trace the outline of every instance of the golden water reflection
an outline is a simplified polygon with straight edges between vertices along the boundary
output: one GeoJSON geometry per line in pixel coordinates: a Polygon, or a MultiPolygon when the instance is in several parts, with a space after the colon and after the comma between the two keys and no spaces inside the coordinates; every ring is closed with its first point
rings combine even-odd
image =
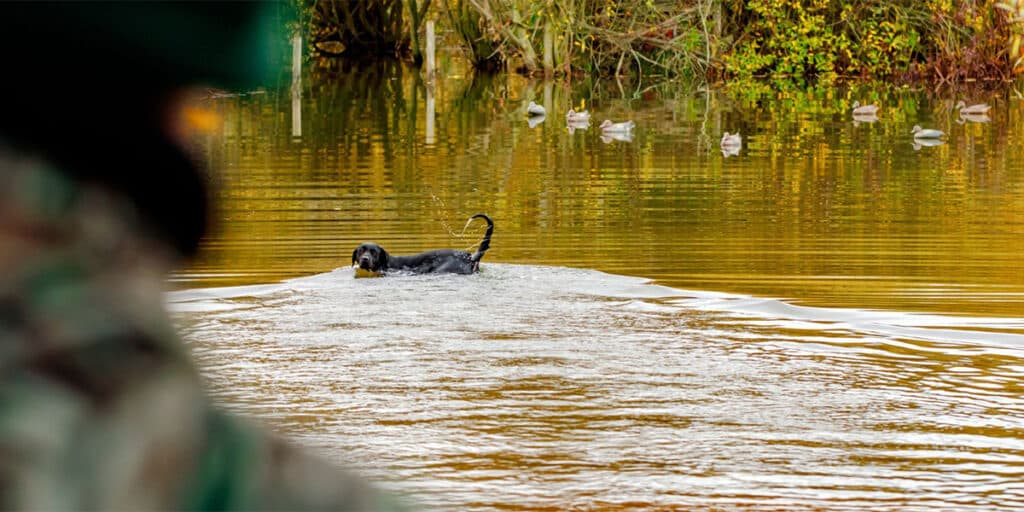
{"type": "Polygon", "coordinates": [[[486,211],[496,222],[494,241],[485,261],[571,266],[644,277],[678,288],[752,294],[812,305],[1024,317],[1024,153],[1019,142],[1024,134],[1024,107],[1004,94],[973,98],[996,105],[989,123],[958,123],[954,98],[932,97],[922,93],[857,87],[779,93],[749,88],[700,91],[673,83],[639,91],[606,83],[538,84],[516,77],[450,77],[439,80],[431,98],[436,104],[434,143],[427,143],[426,87],[414,71],[386,66],[310,72],[302,81],[301,130],[293,130],[293,96],[287,86],[265,93],[207,100],[224,118],[224,129],[201,140],[219,190],[219,231],[205,241],[198,261],[174,278],[189,286],[261,283],[347,266],[352,249],[362,241],[375,240],[396,254],[472,245],[478,233],[456,237],[467,216],[486,211]],[[632,141],[601,141],[596,125],[605,118],[638,122],[632,141]],[[916,123],[950,133],[945,145],[915,148],[909,129],[916,123]],[[855,123],[848,110],[855,100],[883,105],[876,123],[855,123]],[[570,107],[590,109],[595,123],[587,130],[566,130],[564,114],[570,107]],[[741,132],[744,142],[739,155],[724,158],[717,144],[724,131],[741,132]],[[532,129],[523,107],[530,100],[544,102],[550,114],[532,129]]]}
{"type": "Polygon", "coordinates": [[[168,301],[216,401],[234,412],[254,416],[336,462],[348,463],[382,484],[442,510],[737,508],[835,510],[992,510],[1024,507],[1024,390],[1021,385],[1024,309],[1024,178],[1022,105],[1001,94],[969,97],[996,105],[989,123],[958,122],[954,98],[865,87],[773,92],[755,85],[703,91],[674,83],[648,88],[609,83],[535,84],[518,77],[467,77],[448,69],[431,91],[408,69],[383,67],[309,71],[292,91],[290,78],[266,93],[207,99],[203,107],[219,112],[224,126],[201,140],[217,190],[219,230],[204,241],[197,262],[174,277],[180,289],[168,301]],[[347,265],[356,244],[373,239],[397,254],[476,243],[479,230],[458,236],[467,216],[486,211],[497,223],[481,274],[356,280],[347,265]],[[601,140],[596,126],[604,119],[637,121],[632,140],[601,140]],[[950,137],[941,145],[915,147],[909,129],[915,124],[945,130],[950,137]],[[591,128],[568,131],[563,114],[571,107],[593,112],[591,128]],[[849,110],[854,101],[883,105],[875,122],[853,120],[849,110]],[[722,154],[719,142],[724,131],[744,136],[739,154],[722,154]],[[549,115],[531,128],[524,107],[531,100],[545,105],[549,115]]]}

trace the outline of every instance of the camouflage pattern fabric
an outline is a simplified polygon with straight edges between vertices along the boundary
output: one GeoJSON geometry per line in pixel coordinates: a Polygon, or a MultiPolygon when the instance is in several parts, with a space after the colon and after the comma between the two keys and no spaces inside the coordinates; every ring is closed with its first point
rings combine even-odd
{"type": "Polygon", "coordinates": [[[306,454],[254,426],[216,410],[203,393],[197,371],[167,318],[162,300],[163,278],[175,259],[165,244],[146,235],[126,201],[99,188],[75,183],[40,161],[20,157],[0,144],[0,508],[26,510],[267,510],[396,510],[398,503],[355,477],[306,454]]]}

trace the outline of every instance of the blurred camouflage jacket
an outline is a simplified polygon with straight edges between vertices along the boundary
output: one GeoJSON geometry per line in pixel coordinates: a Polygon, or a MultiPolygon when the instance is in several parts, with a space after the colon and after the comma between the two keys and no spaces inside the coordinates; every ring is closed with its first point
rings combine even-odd
{"type": "Polygon", "coordinates": [[[270,509],[393,510],[396,504],[359,480],[240,420],[215,410],[206,398],[188,352],[169,323],[162,300],[163,276],[174,260],[169,248],[145,234],[126,202],[100,188],[77,184],[38,161],[19,157],[0,146],[0,509],[81,510],[249,510],[270,509]]]}

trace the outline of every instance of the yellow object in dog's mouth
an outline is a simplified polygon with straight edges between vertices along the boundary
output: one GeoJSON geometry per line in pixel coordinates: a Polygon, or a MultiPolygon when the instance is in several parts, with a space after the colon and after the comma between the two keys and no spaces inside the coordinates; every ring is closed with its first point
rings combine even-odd
{"type": "Polygon", "coordinates": [[[363,269],[358,266],[354,266],[354,278],[380,277],[382,275],[381,273],[363,269]]]}

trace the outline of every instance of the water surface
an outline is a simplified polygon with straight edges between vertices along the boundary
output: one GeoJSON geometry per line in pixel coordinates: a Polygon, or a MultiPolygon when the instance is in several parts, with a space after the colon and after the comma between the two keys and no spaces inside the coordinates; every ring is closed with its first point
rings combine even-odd
{"type": "Polygon", "coordinates": [[[1024,366],[1024,321],[803,307],[755,297],[678,290],[627,277],[564,267],[488,264],[479,275],[355,279],[350,267],[278,284],[179,291],[170,298],[217,399],[238,412],[260,418],[334,460],[345,463],[424,504],[452,510],[537,509],[659,509],[690,506],[729,506],[843,510],[1008,509],[1024,507],[1024,398],[1020,376],[1024,366]]]}
{"type": "Polygon", "coordinates": [[[779,92],[756,86],[702,90],[681,85],[535,84],[518,77],[476,78],[448,68],[433,89],[403,68],[311,69],[298,86],[204,101],[224,124],[200,141],[217,188],[219,230],[206,239],[196,263],[175,275],[170,304],[219,404],[253,417],[427,505],[453,510],[740,508],[788,509],[990,510],[1024,508],[1024,178],[1022,105],[1005,94],[969,92],[948,96],[862,86],[779,92]],[[481,224],[461,232],[466,218],[481,211],[496,220],[493,243],[479,275],[355,279],[348,265],[355,246],[372,239],[398,255],[443,247],[468,248],[479,240],[481,224]],[[562,117],[568,108],[588,108],[595,119],[636,120],[632,140],[602,140],[594,127],[569,132],[562,117]],[[996,105],[988,122],[961,121],[952,107],[960,97],[996,105]],[[950,137],[937,146],[915,145],[909,131],[914,124],[945,130],[950,137]],[[848,110],[855,100],[883,105],[876,122],[854,122],[848,110]],[[726,130],[744,135],[739,154],[724,155],[717,142],[726,130]],[[542,123],[528,123],[524,106],[533,99],[550,111],[542,123]]]}
{"type": "Polygon", "coordinates": [[[855,88],[782,93],[747,89],[700,92],[673,83],[623,98],[615,84],[532,85],[517,77],[442,79],[433,90],[435,117],[428,143],[426,86],[402,68],[362,68],[308,76],[295,103],[288,90],[210,100],[207,105],[224,118],[223,129],[202,141],[216,181],[220,182],[221,232],[207,239],[201,259],[178,278],[191,286],[258,283],[326,271],[347,263],[354,246],[371,239],[398,253],[473,245],[479,232],[456,238],[466,217],[483,210],[498,224],[489,261],[562,265],[646,277],[671,286],[774,297],[801,304],[1020,317],[1024,311],[1024,165],[1020,144],[1024,123],[1022,104],[1003,95],[975,93],[968,100],[994,103],[991,123],[961,123],[952,107],[956,98],[934,98],[922,93],[855,88]],[[569,133],[563,120],[564,112],[583,103],[598,121],[632,119],[638,123],[632,142],[603,142],[594,127],[569,133]],[[942,145],[915,149],[910,132],[913,123],[945,130],[951,135],[942,145]],[[877,123],[855,123],[848,111],[854,100],[883,105],[877,123]],[[741,132],[745,143],[738,156],[724,157],[717,144],[724,131],[741,132]],[[524,110],[528,99],[548,104],[549,117],[531,130],[524,110]]]}

